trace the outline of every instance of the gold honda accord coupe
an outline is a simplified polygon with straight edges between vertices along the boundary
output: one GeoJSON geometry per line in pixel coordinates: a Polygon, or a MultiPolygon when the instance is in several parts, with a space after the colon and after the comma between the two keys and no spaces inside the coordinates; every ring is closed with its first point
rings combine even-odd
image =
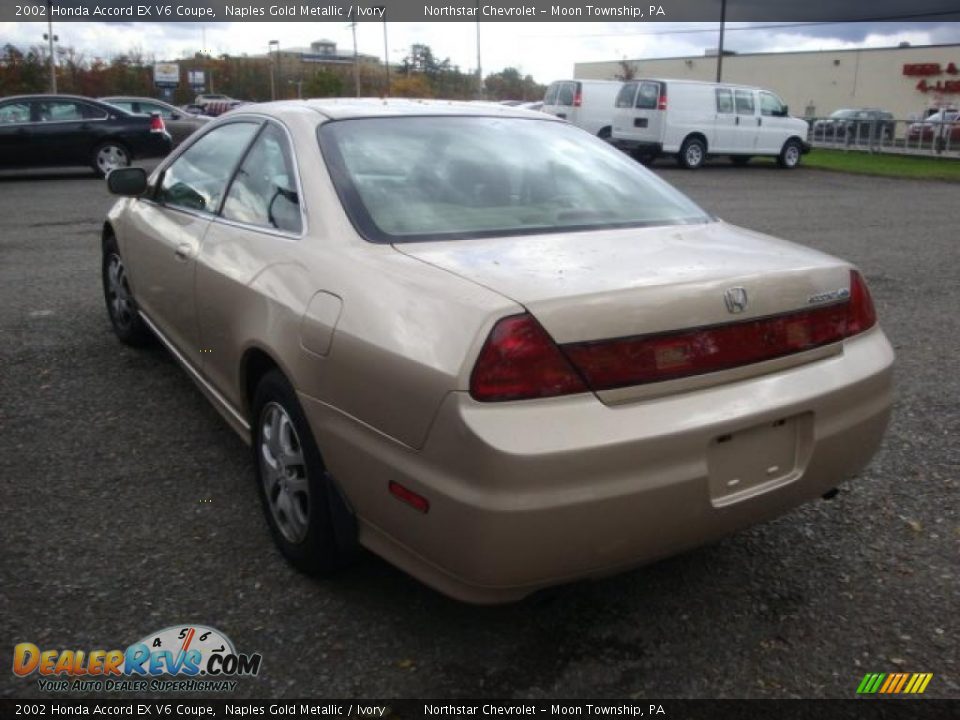
{"type": "Polygon", "coordinates": [[[711,541],[826,494],[866,465],[880,443],[890,415],[893,357],[862,275],[847,261],[725,223],[710,215],[628,156],[557,118],[500,105],[392,100],[315,100],[250,105],[209,123],[148,175],[138,167],[114,170],[107,183],[120,197],[102,228],[102,276],[109,319],[120,340],[133,346],[158,337],[234,429],[251,445],[265,516],[280,551],[299,569],[316,573],[340,568],[362,545],[443,593],[471,602],[511,602],[545,586],[610,574],[711,541]]]}

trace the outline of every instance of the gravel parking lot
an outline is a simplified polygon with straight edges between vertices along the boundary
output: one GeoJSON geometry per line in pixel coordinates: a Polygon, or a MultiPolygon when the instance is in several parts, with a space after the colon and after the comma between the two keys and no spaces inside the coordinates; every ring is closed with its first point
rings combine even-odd
{"type": "Polygon", "coordinates": [[[870,467],[830,502],[819,502],[708,547],[611,579],[564,587],[506,607],[472,607],[442,597],[372,555],[333,579],[309,579],[290,569],[275,550],[262,517],[247,451],[164,350],[133,351],[114,339],[105,316],[99,278],[99,228],[111,201],[103,182],[83,172],[0,174],[0,630],[0,696],[45,697],[34,680],[16,680],[10,671],[13,644],[29,640],[43,648],[121,648],[155,630],[187,622],[209,624],[229,634],[240,652],[261,652],[265,661],[259,677],[242,681],[233,697],[851,697],[865,672],[933,672],[926,696],[960,697],[960,515],[958,511],[960,303],[957,185],[859,177],[802,169],[789,173],[770,166],[735,168],[719,163],[694,173],[657,166],[656,171],[727,221],[775,234],[851,259],[866,272],[882,322],[898,353],[896,408],[884,447],[870,467]]]}

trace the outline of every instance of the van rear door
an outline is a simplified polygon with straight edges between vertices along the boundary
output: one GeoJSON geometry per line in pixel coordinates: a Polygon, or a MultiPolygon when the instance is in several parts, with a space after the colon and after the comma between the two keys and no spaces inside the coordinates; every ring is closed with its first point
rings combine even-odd
{"type": "Polygon", "coordinates": [[[575,124],[576,119],[574,115],[574,103],[578,93],[578,83],[573,81],[561,81],[552,84],[548,90],[542,111],[551,114],[575,124]]]}
{"type": "Polygon", "coordinates": [[[623,140],[630,144],[649,145],[661,143],[666,105],[666,94],[664,84],[658,81],[644,80],[626,82],[617,96],[614,113],[613,134],[614,140],[623,140]]]}

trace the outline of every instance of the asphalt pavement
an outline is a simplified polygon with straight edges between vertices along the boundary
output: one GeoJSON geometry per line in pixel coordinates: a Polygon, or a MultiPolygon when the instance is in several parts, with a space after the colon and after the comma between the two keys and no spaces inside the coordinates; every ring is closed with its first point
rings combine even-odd
{"type": "Polygon", "coordinates": [[[665,163],[655,171],[723,219],[849,258],[864,270],[883,325],[898,353],[893,423],[877,458],[832,501],[819,501],[715,544],[609,579],[562,587],[505,607],[476,607],[449,600],[367,553],[354,568],[327,579],[309,579],[289,568],[272,545],[259,503],[247,450],[163,349],[131,350],[113,338],[104,309],[99,276],[99,229],[112,200],[103,183],[85,171],[0,173],[0,643],[0,697],[50,697],[31,679],[17,679],[10,671],[14,643],[31,642],[43,648],[121,648],[160,628],[191,622],[215,626],[231,637],[239,651],[262,653],[262,670],[228,697],[383,697],[488,698],[851,697],[866,672],[933,672],[926,696],[960,698],[960,512],[958,508],[960,364],[960,243],[956,184],[871,178],[802,169],[790,172],[765,165],[736,168],[720,163],[689,173],[665,163]]]}

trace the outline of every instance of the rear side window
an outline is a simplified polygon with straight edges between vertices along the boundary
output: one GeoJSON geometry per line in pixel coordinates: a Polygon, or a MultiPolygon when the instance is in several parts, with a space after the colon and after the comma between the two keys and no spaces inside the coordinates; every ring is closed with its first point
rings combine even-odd
{"type": "Polygon", "coordinates": [[[717,113],[732,114],[734,111],[733,95],[730,89],[718,89],[716,91],[716,97],[717,113]]]}
{"type": "Polygon", "coordinates": [[[270,123],[257,139],[241,165],[231,186],[223,208],[223,218],[293,233],[299,233],[302,229],[299,198],[290,148],[284,133],[280,127],[270,123]]]}
{"type": "Polygon", "coordinates": [[[40,122],[60,122],[93,119],[104,119],[108,116],[105,110],[80,102],[55,100],[47,101],[38,101],[39,118],[40,122]]]}
{"type": "Polygon", "coordinates": [[[623,85],[616,98],[615,105],[618,108],[632,108],[636,91],[637,91],[637,83],[630,83],[628,82],[623,85]]]}
{"type": "Polygon", "coordinates": [[[192,145],[166,169],[156,196],[156,201],[172,206],[212,213],[217,211],[227,183],[251,139],[260,126],[257,122],[234,122],[217,128],[206,134],[192,145]]]}
{"type": "Polygon", "coordinates": [[[638,93],[636,99],[636,108],[641,109],[656,109],[658,106],[658,102],[660,95],[660,84],[653,82],[644,82],[640,84],[638,93]]]}
{"type": "Polygon", "coordinates": [[[571,106],[574,104],[575,92],[575,84],[567,82],[561,84],[558,90],[558,95],[556,104],[562,106],[571,106]]]}
{"type": "Polygon", "coordinates": [[[552,83],[548,88],[544,98],[544,105],[555,105],[559,89],[559,83],[552,83]]]}
{"type": "Polygon", "coordinates": [[[24,101],[8,103],[0,106],[0,124],[24,123],[30,121],[30,107],[28,102],[24,101]]]}
{"type": "Polygon", "coordinates": [[[752,91],[739,89],[735,91],[735,104],[737,114],[744,115],[754,115],[754,96],[752,91]]]}

